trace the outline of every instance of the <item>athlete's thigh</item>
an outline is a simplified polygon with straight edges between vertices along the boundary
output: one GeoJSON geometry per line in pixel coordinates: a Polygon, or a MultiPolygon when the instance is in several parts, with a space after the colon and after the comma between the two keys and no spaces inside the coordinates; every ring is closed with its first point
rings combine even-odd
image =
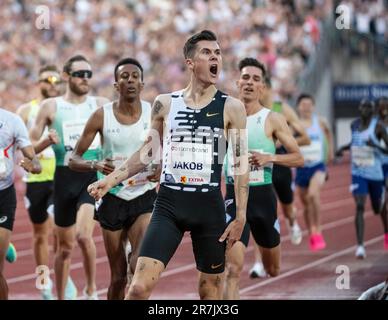
{"type": "Polygon", "coordinates": [[[76,228],[76,232],[77,234],[81,234],[85,236],[92,236],[95,224],[94,215],[94,206],[90,204],[86,203],[80,206],[77,213],[76,228]]]}
{"type": "Polygon", "coordinates": [[[140,248],[139,257],[145,257],[162,262],[165,267],[168,263],[178,247],[183,237],[184,231],[179,228],[173,215],[172,215],[163,208],[156,205],[156,207],[153,213],[148,227],[143,238],[140,248]]]}
{"type": "Polygon", "coordinates": [[[139,215],[135,221],[131,226],[128,231],[128,238],[131,244],[131,245],[134,249],[134,251],[138,250],[140,245],[142,241],[147,228],[150,222],[151,217],[151,213],[145,213],[140,215],[139,215]]]}
{"type": "Polygon", "coordinates": [[[324,184],[325,182],[326,174],[324,171],[318,170],[313,174],[313,175],[310,181],[310,183],[308,189],[310,194],[314,194],[318,193],[324,184]]]}
{"type": "Polygon", "coordinates": [[[225,230],[226,228],[225,207],[222,194],[215,193],[212,195],[201,195],[196,208],[190,214],[189,221],[193,248],[197,269],[201,272],[210,274],[223,273],[225,266],[225,257],[226,241],[220,243],[219,239],[225,230]]]}

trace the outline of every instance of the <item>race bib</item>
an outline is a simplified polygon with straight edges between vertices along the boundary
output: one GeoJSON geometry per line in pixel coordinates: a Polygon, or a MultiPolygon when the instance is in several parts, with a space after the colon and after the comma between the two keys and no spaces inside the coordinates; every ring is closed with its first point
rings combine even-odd
{"type": "MultiPolygon", "coordinates": [[[[249,183],[262,183],[265,181],[264,174],[264,167],[259,167],[251,165],[249,167],[249,183]]],[[[233,155],[231,151],[231,148],[228,148],[228,166],[227,168],[228,176],[234,177],[235,173],[235,169],[233,155]]],[[[262,150],[256,149],[251,149],[253,150],[249,150],[250,153],[252,151],[257,152],[263,154],[270,154],[262,150]]]]}
{"type": "Polygon", "coordinates": [[[172,175],[176,183],[195,185],[209,184],[211,176],[211,167],[213,158],[212,155],[212,145],[191,143],[171,142],[169,157],[167,160],[166,173],[172,175]]]}
{"type": "Polygon", "coordinates": [[[7,172],[6,161],[6,159],[4,155],[4,150],[2,149],[0,149],[0,179],[5,177],[7,172]]]}
{"type": "Polygon", "coordinates": [[[263,183],[264,181],[264,167],[258,167],[250,165],[249,182],[252,183],[263,183]]]}
{"type": "MultiPolygon", "coordinates": [[[[65,147],[70,147],[73,151],[74,149],[76,144],[79,139],[80,138],[85,126],[86,122],[86,120],[81,120],[77,121],[64,121],[62,125],[64,143],[65,147]]],[[[97,149],[99,146],[99,142],[98,135],[96,135],[92,143],[89,148],[89,150],[97,149]]]]}
{"type": "MultiPolygon", "coordinates": [[[[250,165],[249,182],[252,183],[263,183],[265,182],[264,173],[264,167],[266,166],[260,167],[250,165]]],[[[252,149],[254,150],[249,150],[250,153],[252,151],[257,152],[263,154],[271,154],[260,149],[252,149]]],[[[271,166],[271,164],[268,165],[271,166]]]]}
{"type": "Polygon", "coordinates": [[[374,166],[375,160],[374,152],[373,148],[372,148],[368,146],[352,146],[351,149],[352,158],[352,162],[357,166],[366,167],[374,166]]]}
{"type": "Polygon", "coordinates": [[[318,162],[322,161],[322,144],[318,141],[312,141],[310,145],[306,146],[301,146],[300,149],[302,155],[306,163],[307,162],[318,162]]]}

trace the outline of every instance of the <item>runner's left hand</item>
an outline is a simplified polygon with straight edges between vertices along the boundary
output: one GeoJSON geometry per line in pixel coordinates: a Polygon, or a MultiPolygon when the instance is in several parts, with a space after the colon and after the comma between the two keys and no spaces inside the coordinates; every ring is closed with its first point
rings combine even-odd
{"type": "Polygon", "coordinates": [[[19,162],[19,165],[25,170],[30,173],[37,174],[41,172],[41,167],[39,163],[37,164],[35,163],[31,160],[25,157],[19,162]]]}

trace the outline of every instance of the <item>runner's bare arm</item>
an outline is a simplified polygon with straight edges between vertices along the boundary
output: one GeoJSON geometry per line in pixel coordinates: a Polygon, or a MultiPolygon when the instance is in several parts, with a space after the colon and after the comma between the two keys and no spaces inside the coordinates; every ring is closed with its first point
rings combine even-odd
{"type": "Polygon", "coordinates": [[[285,154],[277,154],[271,155],[273,158],[273,163],[280,165],[291,167],[298,167],[303,166],[304,160],[300,152],[298,144],[296,140],[293,136],[288,125],[284,116],[280,114],[274,113],[272,112],[269,116],[270,122],[273,128],[273,133],[275,138],[279,140],[282,145],[283,145],[288,152],[285,154]]]}
{"type": "MultiPolygon", "coordinates": [[[[48,133],[50,134],[47,136],[43,137],[38,141],[33,141],[33,146],[36,154],[38,154],[49,146],[56,142],[55,138],[56,134],[55,129],[48,133]]],[[[28,123],[28,118],[31,108],[31,104],[29,103],[25,103],[18,108],[16,112],[22,119],[25,125],[29,124],[28,123]]]]}
{"type": "Polygon", "coordinates": [[[299,146],[310,145],[311,141],[307,133],[298,117],[298,116],[294,109],[290,108],[292,107],[285,103],[283,105],[283,113],[289,125],[294,131],[296,134],[296,138],[295,136],[296,141],[299,146]]]}
{"type": "Polygon", "coordinates": [[[39,161],[36,156],[32,145],[31,145],[20,149],[24,157],[19,163],[19,165],[25,169],[26,171],[34,174],[38,174],[41,173],[41,166],[39,161]]]}
{"type": "Polygon", "coordinates": [[[96,182],[88,187],[89,193],[96,199],[100,199],[110,189],[129,177],[134,175],[143,169],[154,159],[158,156],[160,147],[161,137],[163,137],[163,126],[165,117],[168,113],[170,99],[170,95],[160,95],[156,98],[152,108],[151,117],[151,127],[147,139],[141,148],[136,152],[117,169],[103,179],[96,182]]]}
{"type": "Polygon", "coordinates": [[[34,124],[29,133],[32,142],[34,146],[34,148],[38,147],[36,151],[38,153],[43,150],[50,145],[53,144],[53,140],[48,139],[44,142],[40,140],[43,134],[45,127],[51,124],[55,114],[56,104],[54,99],[47,99],[43,101],[42,100],[39,111],[34,124]],[[42,145],[39,144],[42,143],[42,145]]]}
{"type": "Polygon", "coordinates": [[[234,163],[239,165],[236,168],[236,173],[234,176],[234,184],[236,199],[236,218],[229,225],[224,232],[220,239],[221,242],[227,239],[227,249],[229,249],[234,243],[240,239],[246,220],[246,212],[249,188],[248,151],[248,144],[246,130],[246,122],[247,120],[245,108],[241,101],[231,97],[228,97],[225,103],[225,116],[227,121],[228,135],[233,149],[234,163]]]}
{"type": "Polygon", "coordinates": [[[90,116],[86,124],[81,136],[76,145],[73,151],[69,160],[69,168],[75,171],[83,172],[94,171],[99,171],[105,174],[113,173],[114,167],[108,163],[110,162],[105,160],[100,161],[92,160],[86,160],[82,158],[83,155],[88,149],[92,143],[95,137],[98,133],[102,133],[104,114],[103,108],[99,108],[90,116]]]}
{"type": "Polygon", "coordinates": [[[328,157],[327,161],[330,162],[334,159],[334,150],[333,137],[329,126],[326,120],[327,119],[325,119],[321,117],[320,119],[320,123],[321,127],[323,130],[327,140],[328,144],[328,157]]]}

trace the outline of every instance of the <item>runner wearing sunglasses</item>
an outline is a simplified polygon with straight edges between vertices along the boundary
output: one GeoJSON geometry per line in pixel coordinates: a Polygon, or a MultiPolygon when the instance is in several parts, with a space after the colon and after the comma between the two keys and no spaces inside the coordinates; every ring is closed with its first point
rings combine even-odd
{"type": "MultiPolygon", "coordinates": [[[[68,164],[69,158],[79,138],[90,115],[100,106],[108,102],[105,98],[89,96],[90,85],[89,81],[92,76],[91,65],[85,57],[78,55],[68,59],[63,68],[62,78],[67,83],[65,95],[45,100],[38,114],[34,127],[31,132],[31,139],[39,140],[46,126],[57,131],[60,141],[53,146],[56,159],[56,168],[54,180],[54,192],[55,222],[58,232],[58,248],[55,259],[55,271],[58,299],[64,299],[66,280],[69,274],[72,248],[76,239],[81,249],[84,259],[84,266],[86,277],[86,286],[84,290],[85,299],[97,299],[95,280],[96,260],[96,249],[92,236],[95,223],[93,218],[94,212],[94,199],[87,193],[86,188],[90,183],[96,181],[96,172],[75,172],[69,169],[68,164]]],[[[98,160],[100,149],[100,140],[95,139],[83,157],[88,160],[98,160]]]]}

